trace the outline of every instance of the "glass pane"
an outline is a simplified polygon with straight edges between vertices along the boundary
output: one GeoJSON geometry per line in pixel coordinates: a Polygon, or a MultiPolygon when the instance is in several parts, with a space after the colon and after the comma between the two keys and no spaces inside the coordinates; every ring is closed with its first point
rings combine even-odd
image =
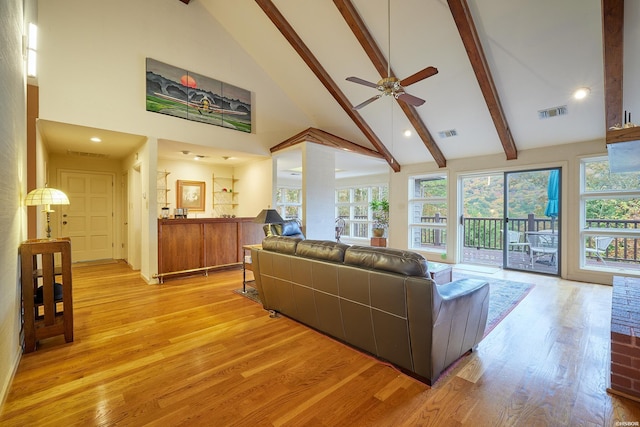
{"type": "Polygon", "coordinates": [[[349,210],[350,210],[348,205],[341,205],[337,206],[337,216],[341,218],[348,219],[350,218],[349,214],[349,210]]]}
{"type": "Polygon", "coordinates": [[[286,206],[285,209],[286,209],[286,213],[285,214],[286,218],[291,219],[298,218],[299,216],[299,207],[297,206],[286,206]]]}
{"type": "Polygon", "coordinates": [[[413,198],[445,197],[447,194],[447,182],[446,177],[442,176],[431,176],[433,177],[418,178],[414,180],[414,191],[413,198]]]}
{"type": "Polygon", "coordinates": [[[286,189],[286,202],[291,203],[300,203],[300,196],[301,190],[297,189],[286,189]]]}
{"type": "Polygon", "coordinates": [[[463,181],[463,208],[465,217],[480,217],[484,218],[489,217],[502,217],[503,213],[504,174],[498,175],[490,175],[478,177],[465,177],[463,181]]]}
{"type": "Polygon", "coordinates": [[[607,159],[585,162],[584,173],[585,171],[585,192],[600,192],[622,190],[638,190],[640,179],[640,172],[620,173],[610,173],[609,167],[609,163],[607,159]]]}
{"type": "Polygon", "coordinates": [[[412,248],[419,249],[431,249],[446,250],[446,229],[432,228],[425,226],[416,226],[411,228],[412,244],[412,248]]]}
{"type": "Polygon", "coordinates": [[[372,200],[374,200],[386,198],[388,199],[388,188],[386,187],[372,187],[372,200]]]}
{"type": "Polygon", "coordinates": [[[354,189],[354,199],[353,201],[357,203],[360,202],[368,202],[368,192],[366,188],[356,188],[358,189],[354,189]]]}
{"type": "Polygon", "coordinates": [[[369,228],[367,223],[354,223],[353,222],[352,227],[353,232],[352,237],[368,238],[368,228],[369,228]]]}
{"type": "Polygon", "coordinates": [[[349,203],[350,199],[349,194],[350,194],[350,190],[348,189],[339,189],[341,190],[337,190],[337,202],[349,203]]]}
{"type": "Polygon", "coordinates": [[[601,198],[603,199],[586,200],[586,228],[630,228],[637,229],[640,218],[640,199],[634,198],[616,198],[609,199],[601,198]]]}
{"type": "Polygon", "coordinates": [[[278,203],[282,203],[283,201],[283,194],[282,194],[284,189],[280,188],[279,187],[276,191],[276,202],[278,203]]]}
{"type": "Polygon", "coordinates": [[[353,219],[367,220],[368,218],[368,212],[369,210],[368,205],[354,205],[354,215],[353,219]]]}
{"type": "Polygon", "coordinates": [[[411,223],[423,223],[425,222],[436,223],[446,222],[448,213],[447,210],[447,204],[443,203],[415,202],[411,204],[411,223]]]}

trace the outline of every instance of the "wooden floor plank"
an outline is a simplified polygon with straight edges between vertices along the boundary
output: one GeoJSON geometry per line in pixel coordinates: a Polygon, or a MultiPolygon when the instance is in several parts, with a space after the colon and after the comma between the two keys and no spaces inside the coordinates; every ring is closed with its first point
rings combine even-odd
{"type": "Polygon", "coordinates": [[[457,363],[430,387],[373,358],[283,316],[271,318],[261,306],[232,291],[241,287],[242,271],[230,270],[168,281],[161,285],[147,285],[124,263],[73,266],[75,342],[66,344],[61,336],[40,341],[38,351],[23,355],[0,415],[0,426],[47,425],[158,425],[165,426],[190,425],[351,425],[411,426],[544,425],[613,425],[617,422],[640,422],[640,404],[608,393],[611,287],[566,281],[551,277],[503,271],[493,274],[495,278],[535,283],[533,290],[469,355],[457,363]]]}

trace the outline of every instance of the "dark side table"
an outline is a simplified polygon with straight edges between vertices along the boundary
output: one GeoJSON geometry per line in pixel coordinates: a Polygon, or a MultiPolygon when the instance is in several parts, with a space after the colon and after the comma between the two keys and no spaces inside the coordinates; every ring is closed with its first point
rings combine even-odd
{"type": "Polygon", "coordinates": [[[451,265],[443,263],[432,262],[428,262],[428,270],[432,280],[438,285],[448,283],[452,281],[452,269],[451,265]]]}

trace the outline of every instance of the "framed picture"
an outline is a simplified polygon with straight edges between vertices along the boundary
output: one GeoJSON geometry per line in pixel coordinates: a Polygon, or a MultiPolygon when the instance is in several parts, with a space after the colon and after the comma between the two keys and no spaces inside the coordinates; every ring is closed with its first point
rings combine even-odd
{"type": "Polygon", "coordinates": [[[199,181],[193,181],[177,180],[177,208],[186,208],[193,211],[205,211],[205,182],[199,181]]]}

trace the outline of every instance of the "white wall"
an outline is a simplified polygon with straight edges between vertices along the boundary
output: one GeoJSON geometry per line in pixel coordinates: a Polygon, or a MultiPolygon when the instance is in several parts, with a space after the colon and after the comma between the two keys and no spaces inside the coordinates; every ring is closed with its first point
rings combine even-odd
{"type": "Polygon", "coordinates": [[[239,180],[236,183],[236,188],[239,194],[239,199],[241,202],[237,209],[238,217],[255,217],[264,209],[270,206],[274,206],[273,199],[275,179],[273,177],[274,171],[272,158],[236,167],[234,170],[235,177],[239,180]]]}
{"type": "Polygon", "coordinates": [[[24,62],[22,54],[22,36],[25,32],[26,23],[30,21],[35,22],[35,0],[2,0],[0,6],[0,70],[0,134],[0,222],[3,243],[0,249],[0,270],[2,274],[0,286],[0,404],[4,401],[13,373],[17,367],[21,355],[20,334],[21,293],[18,251],[19,245],[26,237],[26,209],[23,205],[23,200],[26,194],[26,86],[27,82],[24,62]]]}
{"type": "Polygon", "coordinates": [[[211,16],[197,0],[187,5],[175,0],[121,0],[99,1],[73,0],[39,0],[39,19],[41,39],[40,117],[44,119],[171,140],[247,152],[269,156],[269,148],[305,128],[314,125],[284,94],[280,89],[211,16]],[[145,61],[148,57],[247,89],[253,93],[252,112],[256,131],[250,134],[146,111],[145,61]]]}

